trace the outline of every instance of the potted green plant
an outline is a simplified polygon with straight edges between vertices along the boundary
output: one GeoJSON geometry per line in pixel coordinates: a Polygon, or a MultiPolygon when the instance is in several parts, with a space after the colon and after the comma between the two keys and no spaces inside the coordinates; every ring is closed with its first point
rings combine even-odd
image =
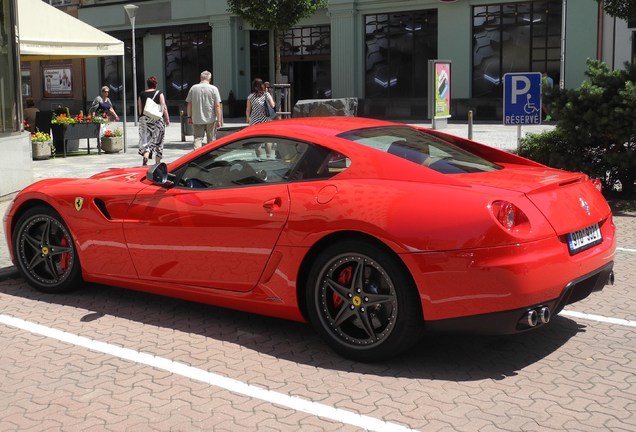
{"type": "Polygon", "coordinates": [[[31,134],[32,152],[32,156],[33,160],[44,160],[48,159],[55,154],[55,148],[50,134],[43,132],[38,131],[31,134]]]}
{"type": "Polygon", "coordinates": [[[62,113],[54,115],[51,122],[51,127],[53,135],[53,139],[58,153],[65,153],[68,151],[77,151],[79,146],[79,139],[83,139],[98,138],[101,125],[109,122],[108,115],[90,115],[86,116],[81,113],[72,117],[62,113]]]}
{"type": "Polygon", "coordinates": [[[101,139],[101,149],[106,153],[117,153],[123,150],[123,132],[121,128],[116,128],[112,130],[108,129],[104,131],[104,135],[101,139]]]}

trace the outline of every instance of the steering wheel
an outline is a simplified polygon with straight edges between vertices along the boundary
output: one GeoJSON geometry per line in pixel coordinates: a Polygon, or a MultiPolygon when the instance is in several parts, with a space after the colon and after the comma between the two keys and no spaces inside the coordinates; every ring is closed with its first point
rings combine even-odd
{"type": "Polygon", "coordinates": [[[205,168],[209,170],[210,169],[217,167],[224,167],[229,166],[232,164],[230,162],[223,160],[217,160],[206,166],[205,168]]]}
{"type": "Polygon", "coordinates": [[[255,170],[245,161],[240,160],[232,163],[229,168],[228,175],[233,183],[238,184],[244,184],[253,183],[255,179],[259,178],[255,170]]]}
{"type": "Polygon", "coordinates": [[[213,184],[204,181],[199,179],[193,178],[186,178],[182,180],[183,185],[188,188],[197,189],[202,188],[208,188],[213,186],[213,184]]]}

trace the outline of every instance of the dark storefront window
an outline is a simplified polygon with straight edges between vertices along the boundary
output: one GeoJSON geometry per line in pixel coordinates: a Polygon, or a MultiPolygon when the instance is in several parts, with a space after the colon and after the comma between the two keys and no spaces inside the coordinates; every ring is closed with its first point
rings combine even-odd
{"type": "Polygon", "coordinates": [[[19,64],[17,63],[18,55],[16,51],[16,44],[11,42],[16,40],[16,35],[13,29],[15,28],[15,13],[13,1],[2,1],[0,4],[0,76],[3,80],[0,80],[0,134],[13,132],[21,130],[20,126],[21,118],[19,113],[20,109],[19,101],[21,100],[20,89],[16,84],[18,83],[18,76],[19,64]]]}
{"type": "Polygon", "coordinates": [[[165,75],[166,79],[165,88],[168,101],[184,101],[191,86],[200,82],[200,73],[205,70],[213,72],[211,29],[202,31],[164,33],[165,46],[165,75]]]}
{"type": "Polygon", "coordinates": [[[402,98],[425,97],[427,93],[427,74],[428,60],[437,59],[437,10],[432,10],[416,11],[370,15],[365,15],[365,94],[367,98],[402,98]]]}
{"type": "Polygon", "coordinates": [[[302,99],[327,98],[331,96],[331,62],[330,58],[331,52],[330,26],[313,26],[311,27],[298,27],[283,32],[281,48],[281,73],[288,78],[291,85],[292,100],[296,101],[302,99]]]}
{"type": "Polygon", "coordinates": [[[274,81],[270,78],[269,67],[269,32],[265,31],[251,30],[250,35],[250,81],[255,78],[260,78],[266,81],[274,81]]]}
{"type": "Polygon", "coordinates": [[[546,72],[555,82],[559,82],[560,64],[561,22],[561,0],[550,0],[503,4],[473,7],[473,62],[472,91],[473,97],[501,97],[503,89],[503,75],[512,72],[546,72]]]}
{"type": "Polygon", "coordinates": [[[281,57],[288,57],[326,55],[330,54],[330,26],[316,26],[314,27],[300,27],[291,29],[283,32],[282,38],[283,42],[281,48],[281,57]]]}
{"type": "MultiPolygon", "coordinates": [[[[123,112],[121,107],[123,96],[122,56],[113,56],[100,58],[101,76],[101,80],[100,86],[107,85],[110,89],[109,97],[115,104],[116,111],[120,114],[123,112]]],[[[132,38],[130,32],[124,33],[110,34],[114,37],[124,42],[126,75],[125,77],[127,101],[128,110],[127,115],[134,115],[133,111],[134,103],[134,91],[132,57],[132,38]]],[[[137,81],[137,91],[145,90],[145,84],[143,38],[136,36],[135,53],[137,81]]],[[[100,88],[87,90],[90,101],[99,94],[100,88]]]]}

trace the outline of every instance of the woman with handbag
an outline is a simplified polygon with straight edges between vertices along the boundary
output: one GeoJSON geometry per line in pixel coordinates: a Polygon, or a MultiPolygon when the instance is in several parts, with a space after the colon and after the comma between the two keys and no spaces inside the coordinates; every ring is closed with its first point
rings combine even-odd
{"type": "MultiPolygon", "coordinates": [[[[252,82],[252,93],[247,97],[246,115],[247,121],[250,126],[256,124],[272,121],[276,114],[275,109],[275,103],[270,93],[267,91],[263,80],[259,78],[255,78],[252,82]]],[[[266,157],[270,158],[273,157],[273,151],[272,144],[269,143],[265,145],[266,157]]],[[[259,157],[261,156],[262,148],[257,148],[255,154],[259,157]]]]}
{"type": "Polygon", "coordinates": [[[246,114],[247,121],[249,125],[257,124],[271,121],[273,116],[275,115],[275,104],[270,93],[266,91],[264,82],[259,78],[255,78],[252,83],[252,92],[248,97],[247,101],[246,114]]]}
{"type": "Polygon", "coordinates": [[[164,95],[160,90],[157,90],[157,77],[151,76],[146,80],[147,88],[139,93],[138,98],[139,130],[139,153],[143,158],[142,166],[146,166],[149,158],[154,154],[156,163],[159,164],[162,158],[164,135],[165,137],[165,127],[170,125],[169,116],[164,95]]]}

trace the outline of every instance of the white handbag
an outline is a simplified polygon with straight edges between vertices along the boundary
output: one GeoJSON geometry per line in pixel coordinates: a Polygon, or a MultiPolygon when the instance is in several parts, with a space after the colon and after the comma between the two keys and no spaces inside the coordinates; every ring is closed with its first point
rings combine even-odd
{"type": "Polygon", "coordinates": [[[160,105],[155,102],[154,99],[159,92],[157,89],[152,98],[147,98],[143,110],[143,114],[153,120],[159,119],[163,117],[163,111],[160,105]]]}

